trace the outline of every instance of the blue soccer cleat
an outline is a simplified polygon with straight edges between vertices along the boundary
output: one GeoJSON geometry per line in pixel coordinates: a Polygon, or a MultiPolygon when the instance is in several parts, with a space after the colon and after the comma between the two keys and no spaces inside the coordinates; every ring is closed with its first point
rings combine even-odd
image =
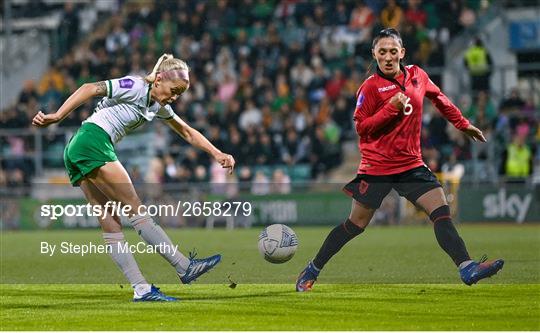
{"type": "Polygon", "coordinates": [[[190,263],[184,275],[179,277],[183,284],[189,284],[197,279],[198,277],[207,272],[217,265],[221,260],[221,255],[218,254],[207,258],[201,259],[195,259],[196,254],[192,255],[190,252],[190,263]]]}
{"type": "Polygon", "coordinates": [[[504,264],[504,260],[500,259],[487,261],[487,256],[483,256],[479,262],[473,262],[468,265],[460,270],[460,275],[463,282],[469,286],[476,283],[482,279],[489,277],[496,274],[500,270],[501,270],[504,264]]]}
{"type": "Polygon", "coordinates": [[[160,291],[161,290],[153,285],[152,284],[151,289],[148,293],[147,293],[141,296],[139,296],[135,293],[133,300],[135,302],[164,302],[176,301],[180,300],[174,297],[167,296],[160,291]]]}
{"type": "Polygon", "coordinates": [[[299,292],[311,291],[314,283],[315,283],[320,272],[320,270],[315,267],[311,261],[307,266],[300,274],[297,280],[296,285],[296,291],[299,292]]]}

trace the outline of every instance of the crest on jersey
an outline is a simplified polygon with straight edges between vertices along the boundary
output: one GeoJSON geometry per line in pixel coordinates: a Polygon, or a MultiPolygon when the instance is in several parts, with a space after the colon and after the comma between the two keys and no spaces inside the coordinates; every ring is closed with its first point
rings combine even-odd
{"type": "Polygon", "coordinates": [[[414,77],[411,81],[413,86],[416,88],[418,88],[418,80],[415,78],[414,77]]]}
{"type": "Polygon", "coordinates": [[[127,78],[128,79],[123,79],[119,80],[119,84],[121,88],[131,89],[133,87],[134,83],[135,82],[131,79],[127,78]]]}
{"type": "Polygon", "coordinates": [[[357,108],[360,108],[362,105],[364,101],[365,97],[362,92],[361,92],[358,97],[356,105],[357,108]]]}

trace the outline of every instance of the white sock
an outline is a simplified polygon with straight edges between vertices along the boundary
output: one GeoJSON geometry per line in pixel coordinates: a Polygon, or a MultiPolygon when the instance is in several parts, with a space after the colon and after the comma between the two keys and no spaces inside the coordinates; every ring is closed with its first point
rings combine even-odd
{"type": "Polygon", "coordinates": [[[134,290],[134,293],[138,296],[142,296],[151,291],[151,285],[146,283],[144,284],[138,284],[133,286],[134,290]]]}
{"type": "Polygon", "coordinates": [[[114,262],[115,262],[132,286],[141,285],[148,285],[139,268],[132,253],[121,250],[121,245],[125,244],[124,235],[121,231],[118,233],[103,233],[103,237],[106,244],[109,248],[109,253],[114,262]]]}
{"type": "MultiPolygon", "coordinates": [[[[159,246],[160,244],[164,245],[168,245],[168,249],[172,249],[174,247],[173,243],[161,227],[149,216],[141,216],[135,215],[128,220],[143,240],[150,245],[159,246]]],[[[184,275],[191,261],[179,251],[174,252],[172,251],[163,251],[159,253],[175,268],[179,275],[184,275]]],[[[158,251],[159,247],[157,247],[158,251]]]]}
{"type": "Polygon", "coordinates": [[[475,261],[472,260],[468,260],[463,262],[459,265],[459,270],[460,270],[466,267],[471,263],[475,261]]]}

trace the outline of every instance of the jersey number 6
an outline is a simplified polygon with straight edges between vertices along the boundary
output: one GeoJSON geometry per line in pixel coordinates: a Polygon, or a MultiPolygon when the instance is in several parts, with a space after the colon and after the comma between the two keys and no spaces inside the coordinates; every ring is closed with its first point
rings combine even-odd
{"type": "Polygon", "coordinates": [[[403,112],[406,116],[410,115],[413,111],[413,107],[410,103],[409,105],[410,97],[408,97],[404,106],[403,112]]]}

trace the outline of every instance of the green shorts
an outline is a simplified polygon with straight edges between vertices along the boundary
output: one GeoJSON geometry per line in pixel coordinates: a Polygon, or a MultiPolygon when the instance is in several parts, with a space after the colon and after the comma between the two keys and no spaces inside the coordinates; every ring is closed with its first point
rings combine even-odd
{"type": "Polygon", "coordinates": [[[90,123],[84,123],[77,132],[71,139],[64,151],[64,162],[70,181],[73,186],[78,186],[79,181],[93,170],[102,166],[109,162],[118,160],[111,140],[109,134],[96,124],[90,123]]]}

